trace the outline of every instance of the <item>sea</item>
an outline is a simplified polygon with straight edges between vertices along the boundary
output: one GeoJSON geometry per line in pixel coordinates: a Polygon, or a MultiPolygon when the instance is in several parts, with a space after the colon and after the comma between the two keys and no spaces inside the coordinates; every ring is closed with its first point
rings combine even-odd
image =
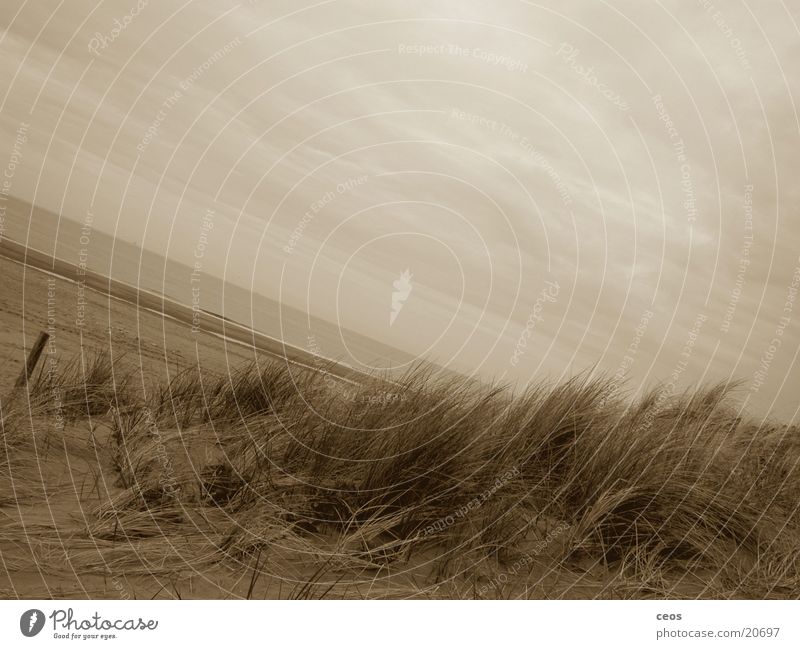
{"type": "Polygon", "coordinates": [[[206,274],[201,275],[202,292],[200,296],[193,292],[192,270],[189,266],[91,228],[91,224],[78,222],[12,197],[7,197],[1,236],[74,265],[84,263],[88,270],[152,293],[164,296],[188,307],[196,305],[206,311],[236,322],[286,344],[360,370],[384,370],[392,373],[393,368],[406,367],[415,360],[411,355],[351,330],[343,328],[240,286],[206,274]]]}

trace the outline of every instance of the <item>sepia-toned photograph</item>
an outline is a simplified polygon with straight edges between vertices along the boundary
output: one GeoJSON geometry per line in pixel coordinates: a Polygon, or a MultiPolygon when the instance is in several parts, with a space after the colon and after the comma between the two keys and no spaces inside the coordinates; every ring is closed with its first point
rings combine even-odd
{"type": "MultiPolygon", "coordinates": [[[[52,639],[114,630],[144,639],[153,629],[136,601],[178,600],[660,600],[667,619],[648,614],[647,623],[665,639],[691,617],[679,605],[690,600],[799,600],[800,580],[800,5],[794,2],[640,1],[359,2],[352,0],[2,0],[0,36],[0,600],[15,601],[0,632],[14,646],[41,631],[52,639]],[[124,602],[129,628],[103,608],[61,605],[61,600],[124,602]],[[18,600],[49,601],[56,610],[19,604],[18,600]]],[[[780,641],[777,622],[738,635],[780,641]]]]}

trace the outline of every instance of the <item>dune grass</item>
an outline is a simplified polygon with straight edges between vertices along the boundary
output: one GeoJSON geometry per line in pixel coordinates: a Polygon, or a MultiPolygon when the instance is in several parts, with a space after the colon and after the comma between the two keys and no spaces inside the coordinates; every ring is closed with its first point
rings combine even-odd
{"type": "Polygon", "coordinates": [[[443,376],[420,366],[392,382],[375,375],[357,386],[274,361],[260,361],[222,375],[187,367],[162,384],[140,389],[123,363],[100,354],[37,377],[27,396],[3,404],[2,433],[7,459],[25,444],[24,424],[58,416],[76,425],[88,420],[94,437],[102,424],[109,433],[95,451],[115,488],[96,500],[83,534],[116,556],[117,565],[153,569],[160,551],[175,571],[224,566],[242,577],[240,596],[251,597],[274,578],[288,586],[277,591],[281,597],[401,596],[446,597],[652,596],[779,597],[800,595],[800,519],[800,432],[797,427],[743,421],[727,386],[715,385],[672,396],[657,388],[633,403],[623,397],[610,380],[582,375],[558,385],[537,385],[516,396],[506,389],[443,376]]]}

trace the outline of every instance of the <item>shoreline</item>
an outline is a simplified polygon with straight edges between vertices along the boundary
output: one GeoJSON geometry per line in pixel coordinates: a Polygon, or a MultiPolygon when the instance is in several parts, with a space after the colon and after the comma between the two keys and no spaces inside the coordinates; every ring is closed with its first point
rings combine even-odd
{"type": "MultiPolygon", "coordinates": [[[[193,336],[196,332],[207,333],[301,367],[314,371],[329,374],[348,383],[361,384],[369,375],[333,359],[326,358],[287,344],[279,340],[258,332],[229,318],[204,310],[197,310],[164,296],[113,279],[57,258],[36,249],[27,247],[7,237],[0,237],[0,256],[27,268],[52,275],[98,293],[172,320],[186,326],[193,336]],[[324,363],[325,370],[319,366],[324,363]]],[[[76,321],[80,318],[76,309],[76,321]]]]}

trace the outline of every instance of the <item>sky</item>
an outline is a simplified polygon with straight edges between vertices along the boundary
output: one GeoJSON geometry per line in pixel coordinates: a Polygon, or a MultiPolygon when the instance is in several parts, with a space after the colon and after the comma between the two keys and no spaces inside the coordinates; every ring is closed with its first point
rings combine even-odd
{"type": "Polygon", "coordinates": [[[795,99],[800,91],[800,7],[782,1],[713,3],[708,0],[528,2],[176,1],[114,0],[37,3],[5,0],[0,25],[0,163],[7,193],[131,242],[337,324],[413,354],[468,373],[517,385],[548,378],[561,379],[592,367],[620,379],[631,393],[662,382],[676,392],[705,381],[741,380],[737,394],[748,411],[795,421],[799,383],[800,307],[792,300],[800,282],[800,120],[795,99]]]}

